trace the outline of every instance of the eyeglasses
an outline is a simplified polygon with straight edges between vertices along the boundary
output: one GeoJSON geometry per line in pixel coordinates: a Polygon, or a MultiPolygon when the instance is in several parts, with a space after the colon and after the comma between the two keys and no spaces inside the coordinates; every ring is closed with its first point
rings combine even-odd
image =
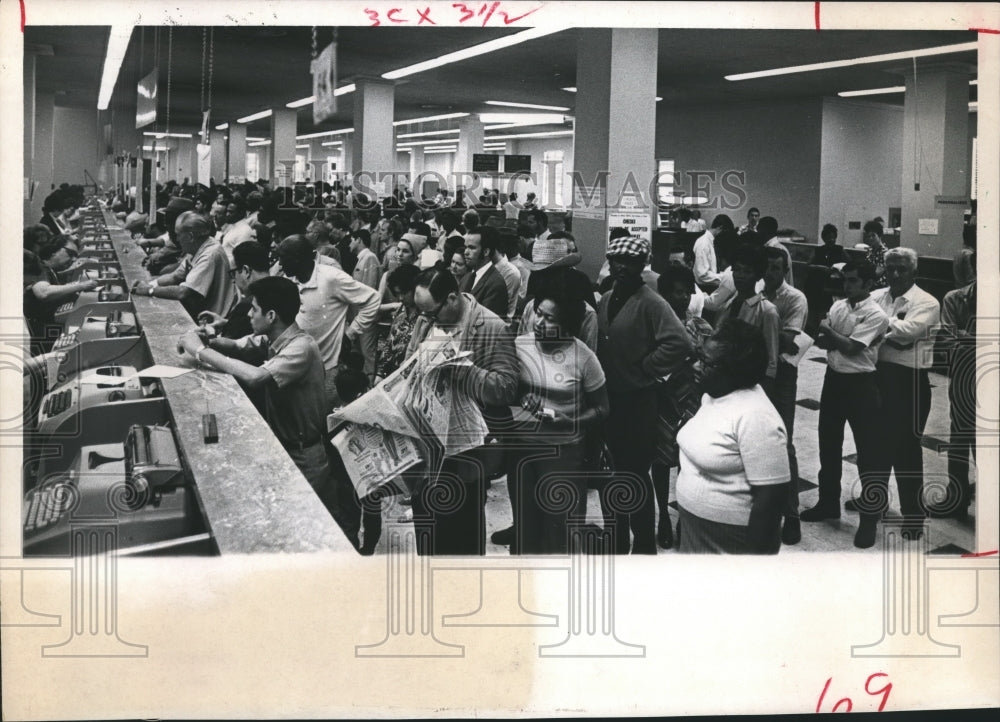
{"type": "Polygon", "coordinates": [[[438,304],[436,308],[432,311],[425,312],[420,314],[432,322],[436,322],[440,313],[447,302],[446,298],[445,300],[438,304]]]}

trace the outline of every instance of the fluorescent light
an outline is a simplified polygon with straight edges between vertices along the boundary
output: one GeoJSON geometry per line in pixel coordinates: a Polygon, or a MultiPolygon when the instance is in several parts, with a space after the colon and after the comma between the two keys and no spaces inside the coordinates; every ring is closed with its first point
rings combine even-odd
{"type": "Polygon", "coordinates": [[[555,106],[532,104],[504,101],[483,101],[488,105],[509,107],[544,110],[559,111],[569,111],[568,107],[555,106]]]}
{"type": "Polygon", "coordinates": [[[247,142],[268,140],[267,138],[263,137],[255,137],[247,136],[245,139],[247,142]]]}
{"type": "MultiPolygon", "coordinates": [[[[286,108],[297,108],[310,105],[315,101],[315,96],[311,95],[311,96],[290,102],[286,104],[286,108]]],[[[335,89],[333,94],[335,97],[347,94],[355,91],[356,87],[355,84],[348,84],[335,89]]]]}
{"type": "Polygon", "coordinates": [[[424,152],[438,152],[453,151],[457,151],[457,146],[440,146],[438,147],[429,147],[424,149],[424,152]]]}
{"type": "Polygon", "coordinates": [[[339,146],[343,144],[343,141],[326,141],[328,142],[323,142],[322,141],[321,146],[328,147],[335,146],[339,146]]]}
{"type": "Polygon", "coordinates": [[[307,149],[311,147],[311,145],[309,144],[300,144],[295,146],[296,149],[307,149]]]}
{"type": "Polygon", "coordinates": [[[161,139],[165,137],[184,138],[191,138],[193,134],[187,133],[173,133],[151,132],[143,132],[143,136],[151,136],[156,138],[161,139]]]}
{"type": "Polygon", "coordinates": [[[575,93],[577,92],[577,88],[572,86],[570,87],[566,87],[560,88],[563,90],[568,92],[575,93]]]}
{"type": "Polygon", "coordinates": [[[978,102],[976,101],[971,101],[973,102],[969,102],[968,106],[970,112],[978,112],[978,102]]]}
{"type": "Polygon", "coordinates": [[[525,31],[500,38],[444,55],[416,64],[382,74],[383,79],[397,79],[456,62],[492,52],[561,31],[566,28],[557,27],[536,27],[525,31]]]}
{"type": "Polygon", "coordinates": [[[449,150],[450,149],[433,149],[435,150],[426,149],[424,152],[428,154],[445,153],[450,153],[457,152],[453,149],[449,150]]]}
{"type": "Polygon", "coordinates": [[[145,152],[151,152],[155,150],[157,152],[169,152],[170,148],[162,147],[147,146],[143,145],[141,149],[145,152]]]}
{"type": "Polygon", "coordinates": [[[452,134],[456,134],[460,132],[460,129],[456,128],[454,129],[442,130],[418,132],[401,134],[397,134],[397,139],[405,138],[422,137],[452,134]]]}
{"type": "Polygon", "coordinates": [[[228,129],[229,125],[228,123],[223,123],[214,127],[217,130],[224,130],[228,129]]]}
{"type": "Polygon", "coordinates": [[[838,93],[838,96],[843,97],[853,97],[875,95],[899,93],[905,92],[905,86],[890,86],[892,87],[877,88],[864,90],[848,91],[843,91],[838,93]]]}
{"type": "Polygon", "coordinates": [[[969,84],[972,85],[978,85],[978,79],[972,79],[974,80],[970,80],[969,84]]]}
{"type": "Polygon", "coordinates": [[[237,119],[237,122],[243,124],[251,122],[271,116],[273,112],[273,109],[269,109],[237,119]]]}
{"type": "Polygon", "coordinates": [[[978,42],[964,43],[869,56],[843,60],[817,63],[736,74],[724,76],[726,80],[733,81],[746,80],[772,76],[838,68],[864,64],[876,63],[922,57],[957,53],[978,49],[978,42]]]}
{"type": "Polygon", "coordinates": [[[134,27],[130,25],[111,25],[98,100],[97,109],[104,110],[108,108],[131,37],[134,27]]]}
{"type": "Polygon", "coordinates": [[[417,123],[451,119],[465,117],[471,114],[463,112],[457,112],[459,113],[454,113],[432,116],[396,121],[393,122],[393,126],[407,125],[417,123]]]}
{"type": "Polygon", "coordinates": [[[296,140],[300,140],[344,134],[351,133],[354,131],[354,127],[343,129],[305,134],[296,136],[296,140]]]}
{"type": "Polygon", "coordinates": [[[397,141],[397,147],[408,147],[441,145],[444,144],[453,143],[457,141],[457,139],[444,139],[438,138],[438,139],[415,141],[397,141]]]}
{"type": "Polygon", "coordinates": [[[491,113],[479,113],[479,119],[485,123],[517,123],[523,125],[560,124],[566,121],[566,116],[559,114],[541,114],[491,113]]]}
{"type": "Polygon", "coordinates": [[[662,97],[658,96],[656,96],[655,101],[658,102],[662,101],[663,99],[662,97]]]}
{"type": "Polygon", "coordinates": [[[492,141],[523,138],[541,138],[567,136],[573,135],[574,131],[570,130],[563,131],[541,132],[493,136],[483,139],[486,141],[492,141]]]}
{"type": "Polygon", "coordinates": [[[247,143],[248,147],[266,146],[271,144],[271,140],[263,140],[247,143]]]}

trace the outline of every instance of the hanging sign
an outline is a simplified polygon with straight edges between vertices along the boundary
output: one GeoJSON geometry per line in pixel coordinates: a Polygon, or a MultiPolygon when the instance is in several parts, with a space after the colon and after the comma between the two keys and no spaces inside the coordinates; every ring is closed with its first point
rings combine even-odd
{"type": "Polygon", "coordinates": [[[336,43],[331,43],[312,61],[311,68],[313,79],[313,124],[318,124],[332,117],[337,111],[336,97],[334,93],[336,86],[336,43]]]}
{"type": "Polygon", "coordinates": [[[210,109],[202,112],[202,124],[200,132],[201,142],[203,144],[209,144],[209,128],[208,130],[210,114],[210,109]]]}

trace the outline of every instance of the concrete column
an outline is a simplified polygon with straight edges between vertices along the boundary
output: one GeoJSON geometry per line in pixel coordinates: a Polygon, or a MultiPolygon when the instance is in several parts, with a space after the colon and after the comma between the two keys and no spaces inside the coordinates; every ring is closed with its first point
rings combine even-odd
{"type": "Polygon", "coordinates": [[[246,141],[247,132],[246,125],[237,123],[231,123],[228,129],[228,139],[227,143],[228,155],[228,164],[227,177],[236,179],[241,183],[246,177],[246,154],[247,150],[246,141]]]}
{"type": "MultiPolygon", "coordinates": [[[[584,213],[574,210],[573,231],[584,260],[579,268],[594,278],[604,259],[608,238],[608,215],[627,209],[632,219],[645,220],[645,228],[651,229],[653,209],[648,187],[655,173],[655,109],[658,44],[657,31],[653,29],[581,29],[578,42],[577,71],[578,97],[588,99],[577,106],[574,142],[574,165],[583,181],[585,194],[596,184],[601,190],[602,209],[584,213]]],[[[574,177],[574,194],[578,184],[574,177]]]]}
{"type": "Polygon", "coordinates": [[[410,152],[410,186],[415,198],[420,199],[420,187],[423,183],[420,179],[420,174],[423,173],[425,166],[424,146],[413,146],[410,152]]]}
{"type": "Polygon", "coordinates": [[[349,134],[342,137],[343,143],[341,147],[341,163],[339,167],[339,171],[341,175],[342,182],[345,186],[349,184],[353,178],[354,139],[354,134],[349,134]]]}
{"type": "Polygon", "coordinates": [[[182,183],[184,178],[188,178],[190,183],[193,184],[197,182],[197,158],[195,147],[197,140],[195,137],[178,139],[175,149],[170,150],[172,154],[177,156],[173,159],[174,177],[178,183],[182,183]]]}
{"type": "Polygon", "coordinates": [[[394,82],[371,78],[357,79],[353,103],[354,112],[353,155],[350,168],[355,177],[353,181],[356,188],[363,191],[363,187],[376,188],[380,198],[387,192],[378,179],[384,174],[397,170],[393,127],[394,105],[394,82]],[[370,175],[367,179],[357,177],[363,171],[370,175]]]}
{"type": "Polygon", "coordinates": [[[212,129],[210,132],[209,140],[211,148],[210,165],[210,176],[217,184],[221,184],[225,182],[226,168],[226,163],[225,159],[226,153],[224,132],[212,129]]]}
{"type": "Polygon", "coordinates": [[[31,203],[31,211],[24,223],[36,222],[41,216],[44,198],[51,191],[53,183],[54,151],[53,127],[54,121],[54,96],[50,93],[35,94],[34,111],[33,155],[30,170],[31,179],[37,184],[31,203]]]}
{"type": "Polygon", "coordinates": [[[295,109],[275,108],[271,117],[271,134],[269,177],[274,187],[291,187],[294,182],[294,169],[297,126],[297,113],[295,109]]]}
{"type": "Polygon", "coordinates": [[[912,67],[904,72],[906,91],[904,106],[902,182],[902,218],[901,245],[913,248],[918,254],[950,259],[961,246],[963,214],[967,204],[959,199],[968,198],[970,163],[968,143],[969,103],[969,71],[965,65],[928,65],[918,67],[915,77],[912,67]]]}
{"type": "Polygon", "coordinates": [[[484,126],[478,116],[471,116],[459,120],[459,131],[458,149],[453,158],[452,172],[455,176],[454,181],[449,178],[449,185],[463,186],[477,198],[485,182],[481,178],[477,183],[473,178],[472,174],[473,166],[473,154],[483,153],[484,133],[484,126]]]}
{"type": "Polygon", "coordinates": [[[23,161],[24,177],[22,182],[24,190],[23,201],[24,225],[35,221],[31,200],[29,198],[32,181],[34,180],[35,122],[35,104],[36,100],[35,79],[35,55],[26,53],[24,57],[23,68],[23,161]]]}

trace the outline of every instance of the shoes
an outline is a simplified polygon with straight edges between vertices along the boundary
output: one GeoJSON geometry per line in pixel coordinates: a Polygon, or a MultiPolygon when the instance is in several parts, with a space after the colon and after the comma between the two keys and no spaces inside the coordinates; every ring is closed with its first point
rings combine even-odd
{"type": "Polygon", "coordinates": [[[657,543],[660,548],[666,550],[671,549],[673,545],[673,532],[670,519],[668,514],[663,513],[658,523],[657,538],[657,543]]]}
{"type": "Polygon", "coordinates": [[[855,499],[848,499],[844,504],[844,509],[851,512],[859,512],[860,509],[855,499]]]}
{"type": "Polygon", "coordinates": [[[794,545],[801,541],[801,524],[798,518],[785,517],[782,529],[781,539],[783,544],[788,545],[794,545]]]}
{"type": "Polygon", "coordinates": [[[874,546],[877,538],[877,523],[873,521],[871,522],[862,521],[854,538],[854,546],[858,548],[865,549],[870,548],[874,546]]]}
{"type": "Polygon", "coordinates": [[[492,543],[497,545],[508,546],[512,544],[515,538],[515,530],[513,526],[495,532],[491,535],[490,539],[492,543]]]}
{"type": "Polygon", "coordinates": [[[821,504],[805,510],[800,513],[800,521],[807,522],[819,521],[829,519],[840,519],[840,509],[832,505],[821,504]]]}

